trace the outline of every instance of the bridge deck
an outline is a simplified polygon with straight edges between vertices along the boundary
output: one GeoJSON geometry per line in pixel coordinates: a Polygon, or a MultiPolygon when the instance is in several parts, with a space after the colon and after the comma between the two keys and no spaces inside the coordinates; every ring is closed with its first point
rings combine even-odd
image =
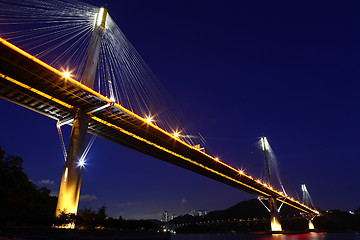
{"type": "MultiPolygon", "coordinates": [[[[146,123],[144,119],[117,104],[112,105],[89,114],[91,118],[88,131],[93,134],[151,156],[200,174],[258,196],[269,197],[275,197],[289,205],[307,213],[317,214],[317,211],[306,206],[290,198],[285,197],[282,193],[272,189],[236,169],[231,167],[200,151],[154,125],[146,123]]],[[[111,103],[110,100],[73,79],[64,77],[60,72],[0,38],[0,97],[57,120],[62,121],[73,118],[78,109],[88,112],[111,103]]]]}

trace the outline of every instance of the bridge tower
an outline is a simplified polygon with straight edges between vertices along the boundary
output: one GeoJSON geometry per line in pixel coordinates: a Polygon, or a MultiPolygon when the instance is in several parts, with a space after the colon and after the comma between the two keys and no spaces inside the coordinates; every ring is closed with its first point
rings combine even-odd
{"type": "MultiPolygon", "coordinates": [[[[314,210],[315,209],[310,195],[305,184],[302,184],[301,187],[303,195],[303,203],[307,205],[307,206],[311,206],[314,210]]],[[[308,227],[309,231],[315,231],[315,229],[314,225],[312,221],[315,217],[315,215],[307,214],[303,214],[304,217],[309,221],[308,223],[308,227]]]]}
{"type": "MultiPolygon", "coordinates": [[[[281,222],[280,224],[279,214],[276,201],[276,198],[270,196],[268,200],[269,202],[270,219],[271,223],[271,229],[273,232],[278,231],[282,231],[281,222]]],[[[268,177],[268,182],[269,186],[272,186],[270,167],[268,155],[269,148],[269,144],[265,136],[261,137],[261,142],[265,160],[267,177],[268,177]]]]}
{"type": "MultiPolygon", "coordinates": [[[[56,211],[56,217],[62,212],[77,214],[81,183],[84,164],[84,160],[82,158],[86,145],[86,139],[89,120],[89,115],[82,109],[78,109],[74,119],[70,139],[66,161],[63,170],[60,187],[56,211]]],[[[91,40],[86,64],[82,80],[83,84],[91,88],[93,88],[100,51],[100,47],[107,16],[107,10],[101,7],[98,13],[91,40]]]]}

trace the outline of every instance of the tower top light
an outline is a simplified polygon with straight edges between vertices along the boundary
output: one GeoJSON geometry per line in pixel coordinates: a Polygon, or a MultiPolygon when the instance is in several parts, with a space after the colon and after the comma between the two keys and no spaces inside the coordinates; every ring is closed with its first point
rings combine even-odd
{"type": "Polygon", "coordinates": [[[264,136],[265,137],[261,137],[261,143],[263,151],[268,150],[269,150],[269,144],[266,137],[264,136]]]}
{"type": "Polygon", "coordinates": [[[96,26],[100,27],[101,29],[105,29],[106,20],[107,16],[107,9],[103,7],[101,7],[98,13],[96,22],[96,26]]]}

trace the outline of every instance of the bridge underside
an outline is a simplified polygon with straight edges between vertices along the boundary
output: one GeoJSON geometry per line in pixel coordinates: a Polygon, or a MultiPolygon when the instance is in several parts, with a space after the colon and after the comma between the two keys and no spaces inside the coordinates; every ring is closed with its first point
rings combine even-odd
{"type": "MultiPolygon", "coordinates": [[[[258,196],[281,198],[283,197],[280,193],[265,186],[246,175],[220,162],[214,161],[214,158],[183,142],[178,140],[168,133],[151,124],[147,124],[143,119],[132,113],[118,104],[113,104],[108,107],[110,100],[72,79],[65,79],[59,72],[2,40],[0,46],[0,97],[27,108],[62,122],[73,119],[78,108],[89,113],[90,119],[88,132],[116,143],[200,174],[258,196]]],[[[296,201],[286,199],[286,203],[306,213],[312,213],[314,210],[308,208],[296,201]]]]}

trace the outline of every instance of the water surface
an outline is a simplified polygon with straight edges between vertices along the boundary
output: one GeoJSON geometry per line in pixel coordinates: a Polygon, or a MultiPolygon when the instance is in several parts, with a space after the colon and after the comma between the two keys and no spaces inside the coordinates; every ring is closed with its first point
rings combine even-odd
{"type": "Polygon", "coordinates": [[[246,234],[232,235],[228,235],[218,234],[220,235],[212,234],[177,234],[172,236],[172,240],[360,240],[360,233],[308,233],[306,234],[299,234],[277,235],[270,235],[272,234],[266,235],[246,234]]]}

